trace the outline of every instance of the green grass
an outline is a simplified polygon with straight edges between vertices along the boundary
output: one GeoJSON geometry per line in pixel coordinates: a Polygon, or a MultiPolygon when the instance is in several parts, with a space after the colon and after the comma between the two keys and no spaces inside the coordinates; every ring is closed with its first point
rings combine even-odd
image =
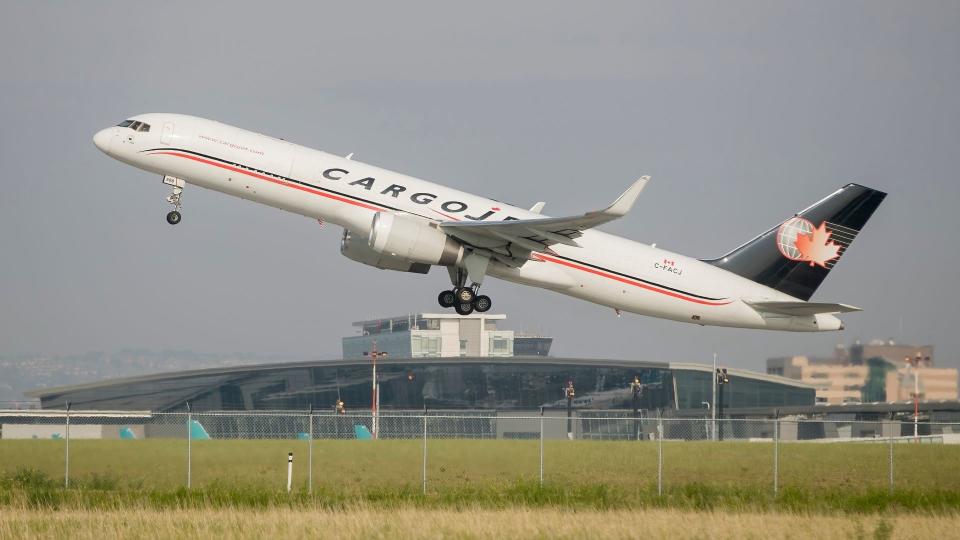
{"type": "Polygon", "coordinates": [[[432,440],[428,442],[427,494],[421,494],[422,442],[417,440],[345,441],[315,440],[313,447],[313,496],[307,493],[307,442],[298,440],[194,441],[192,452],[192,490],[185,489],[187,448],[184,440],[152,439],[133,441],[107,440],[75,440],[71,442],[71,489],[63,490],[64,442],[48,440],[0,440],[0,505],[16,505],[120,508],[133,503],[150,507],[239,506],[260,508],[289,505],[339,507],[359,503],[389,506],[459,507],[476,505],[499,508],[517,505],[610,508],[660,507],[702,509],[722,508],[770,510],[875,512],[893,509],[960,511],[960,446],[895,444],[895,490],[888,494],[888,447],[884,444],[848,443],[822,444],[786,443],[780,445],[780,495],[773,497],[773,445],[769,443],[725,442],[663,442],[663,496],[657,494],[657,444],[650,442],[546,441],[544,448],[544,486],[539,484],[539,441],[471,440],[432,440]],[[295,452],[294,495],[285,494],[287,452],[295,452]]]}

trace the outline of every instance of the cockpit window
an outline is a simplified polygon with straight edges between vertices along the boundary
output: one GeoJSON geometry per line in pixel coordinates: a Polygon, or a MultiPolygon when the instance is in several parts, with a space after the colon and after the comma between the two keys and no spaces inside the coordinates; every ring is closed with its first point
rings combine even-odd
{"type": "Polygon", "coordinates": [[[135,131],[144,132],[150,132],[150,125],[139,121],[130,120],[126,120],[117,125],[123,128],[128,127],[135,131]]]}

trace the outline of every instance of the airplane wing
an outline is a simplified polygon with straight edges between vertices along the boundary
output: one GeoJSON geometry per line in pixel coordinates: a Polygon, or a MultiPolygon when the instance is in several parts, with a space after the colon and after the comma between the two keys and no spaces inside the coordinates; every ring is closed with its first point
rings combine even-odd
{"type": "Polygon", "coordinates": [[[537,251],[551,253],[550,246],[556,244],[580,247],[575,239],[581,236],[583,231],[622,217],[630,210],[649,180],[650,176],[644,176],[637,180],[615,201],[607,208],[575,216],[565,217],[496,221],[443,221],[438,225],[444,232],[465,242],[472,247],[488,250],[500,260],[505,262],[505,257],[521,264],[530,257],[530,253],[537,251]]]}
{"type": "Polygon", "coordinates": [[[805,316],[829,313],[841,313],[861,311],[861,308],[845,304],[835,303],[818,303],[799,301],[753,301],[744,299],[744,302],[756,310],[761,312],[793,316],[805,316]]]}

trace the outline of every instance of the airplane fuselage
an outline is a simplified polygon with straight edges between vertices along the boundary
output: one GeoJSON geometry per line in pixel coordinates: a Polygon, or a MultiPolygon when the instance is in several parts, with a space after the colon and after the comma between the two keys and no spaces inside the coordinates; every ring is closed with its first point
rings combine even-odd
{"type": "MultiPolygon", "coordinates": [[[[510,219],[537,219],[545,216],[521,208],[211,120],[176,114],[145,114],[131,118],[151,125],[149,133],[117,127],[103,130],[94,137],[98,147],[113,158],[152,173],[178,178],[191,184],[339,225],[366,239],[376,212],[403,212],[436,222],[452,220],[496,221],[510,219]]],[[[509,281],[540,287],[622,311],[703,325],[799,331],[840,330],[840,320],[832,315],[782,316],[761,315],[742,300],[796,301],[791,296],[699,260],[595,230],[587,230],[576,240],[580,247],[557,245],[517,268],[492,260],[487,274],[509,281]]]]}

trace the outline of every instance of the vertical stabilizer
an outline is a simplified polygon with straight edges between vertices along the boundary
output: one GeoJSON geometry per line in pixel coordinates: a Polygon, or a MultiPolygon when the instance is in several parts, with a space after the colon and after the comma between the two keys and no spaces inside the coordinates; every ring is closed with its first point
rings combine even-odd
{"type": "Polygon", "coordinates": [[[837,263],[885,197],[886,193],[856,184],[848,184],[832,194],[720,258],[704,261],[802,300],[808,300],[837,263]]]}

